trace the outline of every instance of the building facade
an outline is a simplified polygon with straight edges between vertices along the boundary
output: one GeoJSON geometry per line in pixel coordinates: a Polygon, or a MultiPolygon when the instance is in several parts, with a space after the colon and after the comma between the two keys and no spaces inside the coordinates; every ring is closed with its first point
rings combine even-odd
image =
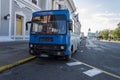
{"type": "Polygon", "coordinates": [[[89,31],[87,36],[89,40],[90,39],[96,39],[99,33],[98,32],[97,30],[95,33],[94,33],[90,31],[89,31]]]}
{"type": "Polygon", "coordinates": [[[51,10],[52,8],[52,1],[50,0],[0,0],[0,41],[8,41],[21,40],[25,40],[29,38],[29,28],[26,28],[25,24],[26,22],[31,20],[32,18],[32,13],[36,11],[45,10],[51,10]],[[49,3],[49,8],[48,6],[49,3]]]}
{"type": "Polygon", "coordinates": [[[71,17],[71,18],[74,22],[74,30],[77,30],[77,33],[80,33],[81,26],[79,21],[77,22],[74,20],[78,20],[74,17],[76,16],[75,11],[76,13],[76,8],[73,1],[71,0],[0,0],[0,41],[9,41],[24,40],[28,40],[29,38],[29,30],[31,29],[27,28],[26,27],[26,22],[31,20],[32,18],[32,13],[36,11],[44,10],[59,9],[68,9],[70,12],[72,16],[71,17]]]}

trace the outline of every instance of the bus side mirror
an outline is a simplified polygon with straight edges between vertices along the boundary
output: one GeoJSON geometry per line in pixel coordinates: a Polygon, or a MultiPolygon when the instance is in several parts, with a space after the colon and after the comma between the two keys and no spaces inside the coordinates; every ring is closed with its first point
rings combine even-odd
{"type": "Polygon", "coordinates": [[[27,26],[33,24],[31,23],[33,22],[30,21],[26,22],[26,27],[29,27],[27,26]]]}
{"type": "Polygon", "coordinates": [[[69,30],[73,30],[73,25],[72,21],[69,21],[69,30]]]}
{"type": "Polygon", "coordinates": [[[32,22],[31,21],[27,21],[29,22],[26,22],[26,30],[30,29],[27,27],[31,27],[32,22]]]}

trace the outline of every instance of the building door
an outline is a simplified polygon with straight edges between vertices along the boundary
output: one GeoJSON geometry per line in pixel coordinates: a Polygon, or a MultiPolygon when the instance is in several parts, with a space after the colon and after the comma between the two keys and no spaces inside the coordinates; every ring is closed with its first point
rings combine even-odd
{"type": "Polygon", "coordinates": [[[16,36],[22,36],[23,32],[23,16],[17,15],[16,16],[16,36]]]}

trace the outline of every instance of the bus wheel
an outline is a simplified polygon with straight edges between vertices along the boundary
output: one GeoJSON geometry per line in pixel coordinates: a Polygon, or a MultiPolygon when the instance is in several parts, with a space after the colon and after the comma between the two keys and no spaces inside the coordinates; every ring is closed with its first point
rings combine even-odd
{"type": "Polygon", "coordinates": [[[70,54],[65,56],[65,58],[68,62],[70,60],[73,52],[73,45],[71,48],[71,53],[70,54]]]}
{"type": "Polygon", "coordinates": [[[71,59],[71,54],[65,56],[65,60],[68,61],[71,59]]]}

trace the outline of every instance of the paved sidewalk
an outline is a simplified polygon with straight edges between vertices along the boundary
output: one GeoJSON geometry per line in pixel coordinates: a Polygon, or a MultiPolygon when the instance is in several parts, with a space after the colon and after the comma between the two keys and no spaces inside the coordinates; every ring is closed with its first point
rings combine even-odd
{"type": "Polygon", "coordinates": [[[17,41],[13,42],[0,42],[0,66],[2,66],[13,63],[17,61],[25,58],[31,56],[31,54],[30,56],[28,50],[29,44],[28,46],[28,41],[17,41]]]}
{"type": "Polygon", "coordinates": [[[112,40],[111,41],[107,40],[101,40],[99,41],[108,42],[119,43],[120,43],[120,41],[116,41],[112,40]]]}

